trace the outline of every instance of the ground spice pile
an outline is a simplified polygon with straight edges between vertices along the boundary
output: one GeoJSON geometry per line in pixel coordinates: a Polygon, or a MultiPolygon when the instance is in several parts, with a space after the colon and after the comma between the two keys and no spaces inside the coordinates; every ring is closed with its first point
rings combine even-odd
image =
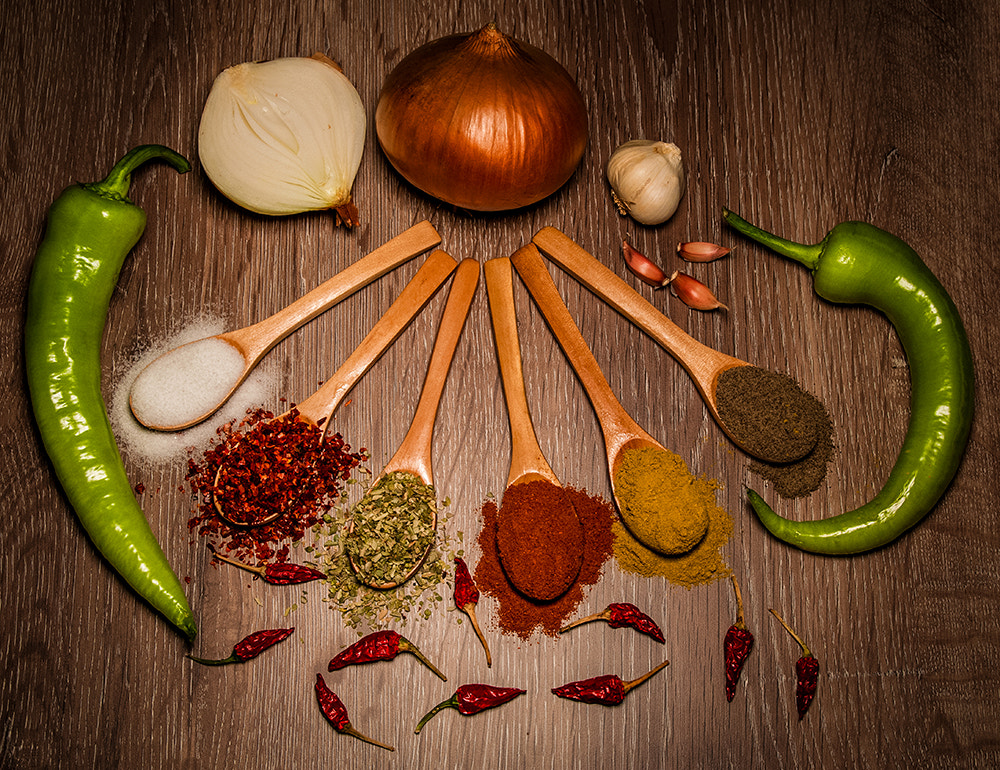
{"type": "Polygon", "coordinates": [[[493,616],[493,623],[502,632],[516,635],[527,641],[537,629],[552,637],[558,636],[559,629],[575,611],[584,597],[584,588],[596,584],[613,549],[612,525],[616,515],[612,503],[582,491],[566,486],[565,491],[570,498],[583,526],[584,536],[584,550],[579,576],[562,596],[551,602],[532,601],[516,591],[508,581],[498,556],[496,541],[499,513],[499,508],[495,500],[487,499],[481,507],[480,514],[482,526],[477,542],[482,554],[475,571],[475,582],[482,592],[497,600],[497,609],[493,616]]]}
{"type": "Polygon", "coordinates": [[[208,539],[214,550],[248,562],[286,561],[291,544],[302,539],[305,533],[321,521],[326,511],[340,499],[346,482],[366,458],[366,451],[352,452],[339,433],[323,436],[320,429],[298,419],[295,409],[277,419],[269,410],[250,410],[240,423],[228,423],[219,429],[217,441],[197,460],[189,458],[186,478],[198,502],[197,514],[188,521],[189,529],[208,539]],[[235,526],[221,517],[215,506],[216,495],[227,514],[235,522],[250,524],[280,513],[274,521],[258,526],[235,526]],[[215,482],[221,466],[225,466],[218,490],[215,482]]]}

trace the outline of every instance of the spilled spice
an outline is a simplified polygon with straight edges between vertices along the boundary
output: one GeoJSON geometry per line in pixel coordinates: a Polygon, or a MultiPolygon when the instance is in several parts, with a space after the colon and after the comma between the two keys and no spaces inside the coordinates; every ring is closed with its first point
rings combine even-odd
{"type": "Polygon", "coordinates": [[[801,460],[786,464],[772,464],[756,460],[751,462],[749,466],[750,472],[770,482],[774,491],[781,497],[792,499],[807,496],[819,488],[826,477],[828,466],[834,454],[833,425],[825,409],[815,416],[819,427],[818,440],[813,450],[801,460]]]}
{"type": "Polygon", "coordinates": [[[515,590],[508,581],[498,557],[496,539],[499,511],[496,501],[488,498],[483,504],[480,513],[482,527],[477,541],[482,554],[475,571],[475,580],[481,591],[497,600],[497,608],[493,615],[493,623],[501,631],[528,640],[537,629],[550,636],[557,637],[564,621],[572,615],[584,597],[584,587],[595,585],[601,575],[604,564],[611,556],[613,547],[612,524],[616,516],[613,506],[610,502],[581,490],[566,486],[565,491],[570,498],[583,526],[584,536],[584,550],[579,576],[562,596],[552,602],[538,602],[530,600],[515,590]]]}
{"type": "Polygon", "coordinates": [[[277,418],[270,411],[260,408],[249,411],[239,423],[230,422],[218,429],[218,442],[212,444],[199,461],[189,457],[186,478],[197,501],[197,514],[188,521],[188,528],[207,538],[212,549],[243,561],[258,562],[284,562],[288,557],[290,545],[304,537],[305,533],[321,521],[327,509],[338,501],[352,473],[367,458],[366,451],[352,452],[339,433],[322,436],[320,429],[297,419],[296,410],[277,418]],[[234,526],[222,519],[215,507],[215,485],[217,472],[223,464],[229,472],[224,504],[229,515],[239,520],[253,521],[273,511],[282,512],[272,523],[250,527],[234,526]]]}
{"type": "Polygon", "coordinates": [[[705,476],[696,477],[690,476],[688,495],[699,502],[699,506],[708,512],[708,527],[705,536],[694,548],[686,553],[673,556],[664,555],[648,548],[637,540],[619,520],[613,523],[614,553],[619,568],[626,572],[648,577],[662,577],[674,584],[688,588],[730,576],[731,571],[724,561],[721,551],[732,535],[733,523],[728,513],[717,505],[716,498],[717,482],[705,476]]]}

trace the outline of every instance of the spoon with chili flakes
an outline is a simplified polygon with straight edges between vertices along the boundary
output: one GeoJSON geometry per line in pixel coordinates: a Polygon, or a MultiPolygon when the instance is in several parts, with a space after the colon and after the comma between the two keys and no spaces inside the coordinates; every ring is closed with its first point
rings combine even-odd
{"type": "Polygon", "coordinates": [[[255,425],[253,429],[257,434],[252,441],[234,442],[234,449],[218,467],[213,488],[213,502],[220,517],[235,527],[258,527],[274,522],[295,505],[296,491],[309,480],[302,477],[303,456],[323,443],[330,418],[353,387],[404,330],[456,268],[458,262],[443,250],[433,251],[404,289],[355,350],[332,376],[316,392],[281,416],[255,425]]]}
{"type": "Polygon", "coordinates": [[[402,442],[377,479],[350,513],[346,530],[345,549],[358,581],[372,588],[391,589],[405,582],[416,573],[433,545],[437,523],[437,505],[433,481],[431,455],[434,425],[450,367],[473,299],[478,287],[480,267],[476,259],[463,259],[456,270],[441,319],[421,393],[410,427],[402,442]]]}
{"type": "Polygon", "coordinates": [[[583,560],[584,531],[576,510],[542,452],[533,427],[526,396],[514,301],[511,263],[508,257],[487,260],[484,269],[499,363],[511,430],[512,454],[507,486],[499,510],[496,540],[499,559],[510,582],[519,592],[536,601],[553,601],[564,594],[578,577],[583,560]]]}

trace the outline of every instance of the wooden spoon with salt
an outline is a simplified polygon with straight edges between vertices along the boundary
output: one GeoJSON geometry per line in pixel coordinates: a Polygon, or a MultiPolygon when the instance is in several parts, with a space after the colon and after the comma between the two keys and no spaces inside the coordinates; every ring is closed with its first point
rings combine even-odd
{"type": "MultiPolygon", "coordinates": [[[[298,420],[321,427],[325,434],[333,414],[353,387],[404,330],[457,267],[457,261],[444,251],[438,250],[431,253],[397,298],[357,347],[332,376],[316,392],[295,406],[298,420]]],[[[223,519],[235,526],[262,526],[275,520],[284,514],[286,510],[278,510],[249,524],[228,515],[217,496],[214,501],[216,510],[223,519]]],[[[214,484],[217,490],[223,478],[226,465],[222,464],[217,471],[214,484]]]]}
{"type": "MultiPolygon", "coordinates": [[[[399,447],[372,486],[385,475],[401,471],[418,478],[429,487],[434,487],[431,461],[433,433],[438,409],[452,361],[473,299],[478,288],[480,265],[476,259],[464,259],[458,265],[441,319],[421,393],[410,427],[399,447]]],[[[429,543],[404,576],[383,582],[368,577],[352,558],[351,563],[359,582],[376,589],[390,589],[402,584],[416,573],[433,545],[429,543]]],[[[436,508],[432,507],[434,511],[430,525],[433,530],[437,526],[436,508]]],[[[364,536],[349,526],[348,536],[364,536]]]]}
{"type": "Polygon", "coordinates": [[[584,539],[583,528],[575,508],[543,454],[534,431],[526,396],[514,301],[511,260],[504,257],[488,260],[484,267],[489,302],[512,438],[512,455],[504,501],[508,501],[515,486],[541,481],[548,510],[530,510],[528,516],[519,516],[522,506],[509,507],[501,503],[496,538],[499,558],[512,585],[523,594],[538,601],[551,601],[564,594],[578,577],[583,561],[584,539]]]}
{"type": "Polygon", "coordinates": [[[140,372],[130,390],[130,407],[137,420],[147,428],[162,431],[178,431],[202,422],[219,409],[243,382],[268,351],[291,333],[344,299],[405,262],[438,245],[442,238],[428,221],[422,221],[398,235],[275,314],[250,326],[190,342],[168,351],[154,360],[140,372]]]}
{"type": "Polygon", "coordinates": [[[627,506],[622,504],[615,483],[616,475],[626,451],[640,449],[651,449],[665,451],[664,447],[636,423],[628,414],[617,399],[561,297],[536,247],[531,243],[516,251],[511,258],[512,262],[579,378],[590,399],[602,429],[608,465],[616,503],[624,524],[640,542],[655,550],[664,550],[657,546],[669,524],[665,526],[658,516],[639,518],[633,516],[627,506]]]}
{"type": "MultiPolygon", "coordinates": [[[[562,232],[552,227],[545,227],[534,236],[533,242],[538,248],[655,340],[687,371],[714,419],[734,443],[750,455],[770,463],[788,463],[802,459],[816,446],[818,436],[814,427],[797,416],[808,412],[813,397],[801,390],[783,411],[789,419],[764,421],[758,415],[769,414],[768,406],[749,393],[750,398],[738,399],[732,408],[737,409],[741,423],[754,426],[736,435],[719,410],[718,387],[720,375],[737,367],[753,366],[747,362],[715,350],[695,340],[665,316],[620,278],[562,232]]],[[[760,374],[781,377],[762,370],[757,370],[760,374]]],[[[766,393],[758,398],[770,398],[766,393]]]]}

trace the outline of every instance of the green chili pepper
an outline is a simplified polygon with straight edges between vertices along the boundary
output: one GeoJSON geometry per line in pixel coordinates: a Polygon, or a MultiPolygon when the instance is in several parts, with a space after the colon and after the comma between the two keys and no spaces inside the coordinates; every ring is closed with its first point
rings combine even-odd
{"type": "Polygon", "coordinates": [[[918,523],[936,504],[956,474],[969,437],[973,413],[973,369],[970,345],[956,306],[935,276],[911,247],[897,237],[863,222],[847,222],[837,225],[819,244],[807,245],[787,241],[755,227],[727,209],[723,219],[736,230],[785,257],[798,261],[812,271],[816,294],[832,302],[866,304],[884,313],[897,331],[909,364],[911,381],[910,420],[901,451],[882,489],[871,501],[854,510],[822,520],[797,522],[778,516],[755,491],[748,491],[749,502],[762,522],[777,538],[805,550],[825,554],[861,553],[889,543],[918,523]]]}
{"type": "Polygon", "coordinates": [[[160,145],[142,145],[125,154],[102,182],[71,185],[58,196],[50,210],[45,234],[35,257],[28,289],[25,347],[26,371],[33,409],[46,452],[70,503],[89,536],[108,562],[139,594],[189,638],[196,636],[197,628],[178,579],[166,559],[132,491],[109,421],[101,391],[100,347],[110,300],[125,258],[142,234],[146,220],[145,213],[127,198],[133,170],[151,159],[162,159],[182,173],[191,169],[187,159],[160,145]]]}

